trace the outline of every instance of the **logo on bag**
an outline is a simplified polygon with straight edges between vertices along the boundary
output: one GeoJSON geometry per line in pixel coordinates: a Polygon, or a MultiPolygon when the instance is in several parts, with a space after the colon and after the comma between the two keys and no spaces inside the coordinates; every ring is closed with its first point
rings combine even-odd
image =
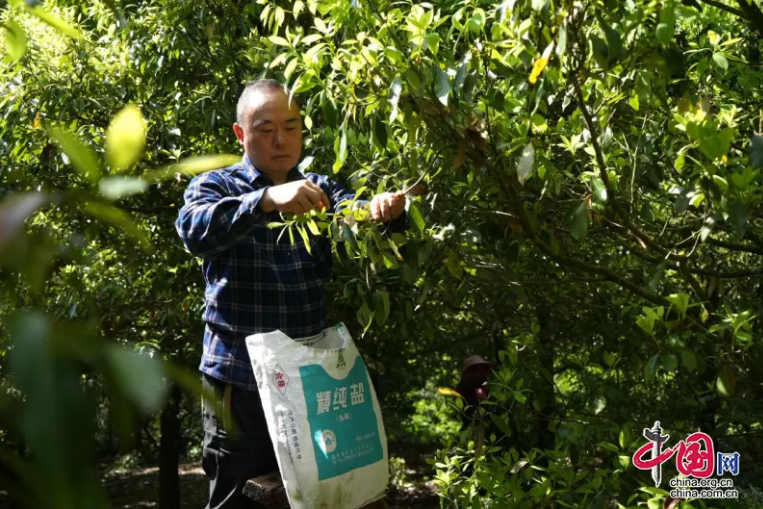
{"type": "Polygon", "coordinates": [[[321,436],[320,440],[323,446],[323,450],[327,453],[331,453],[335,451],[337,447],[337,441],[336,436],[334,432],[330,430],[324,430],[321,432],[321,436]]]}
{"type": "Polygon", "coordinates": [[[285,396],[286,392],[289,382],[289,377],[281,367],[278,363],[275,368],[272,381],[274,386],[275,386],[282,396],[285,396]]]}

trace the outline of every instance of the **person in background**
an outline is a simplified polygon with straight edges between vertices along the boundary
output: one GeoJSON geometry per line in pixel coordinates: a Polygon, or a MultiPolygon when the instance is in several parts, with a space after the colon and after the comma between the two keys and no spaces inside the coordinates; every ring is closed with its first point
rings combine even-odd
{"type": "Polygon", "coordinates": [[[489,399],[489,387],[487,382],[490,372],[494,369],[494,364],[485,360],[484,358],[478,355],[474,355],[469,357],[464,361],[460,379],[455,389],[465,400],[465,405],[462,417],[462,431],[472,424],[474,412],[483,400],[489,399]]]}

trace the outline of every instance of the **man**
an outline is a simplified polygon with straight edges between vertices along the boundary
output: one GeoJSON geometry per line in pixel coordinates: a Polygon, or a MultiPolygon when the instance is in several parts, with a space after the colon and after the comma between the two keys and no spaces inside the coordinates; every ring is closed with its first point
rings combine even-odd
{"type": "MultiPolygon", "coordinates": [[[[279,212],[301,214],[325,208],[334,213],[340,201],[354,197],[328,178],[312,173],[303,174],[296,169],[301,154],[302,124],[298,106],[277,81],[260,80],[248,84],[238,101],[237,118],[233,130],[244,150],[243,162],[231,167],[202,174],[192,180],[184,195],[185,203],[176,222],[176,228],[187,250],[203,259],[202,267],[206,285],[205,333],[200,367],[205,387],[216,394],[223,404],[223,415],[217,415],[213,407],[205,402],[203,409],[204,437],[202,466],[210,479],[209,509],[230,509],[246,506],[241,490],[248,479],[278,469],[245,342],[246,336],[278,329],[294,339],[315,336],[328,326],[324,286],[331,273],[331,242],[324,236],[310,236],[311,254],[307,250],[301,236],[296,236],[293,246],[287,238],[278,243],[279,230],[268,228],[266,223],[280,220],[279,212]]],[[[386,222],[404,218],[405,196],[401,193],[384,193],[373,197],[369,207],[374,220],[386,222]]]]}

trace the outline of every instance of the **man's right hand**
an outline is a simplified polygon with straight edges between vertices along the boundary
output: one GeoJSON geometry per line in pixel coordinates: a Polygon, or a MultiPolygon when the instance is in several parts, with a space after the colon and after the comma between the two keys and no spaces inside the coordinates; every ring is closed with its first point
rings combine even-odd
{"type": "Polygon", "coordinates": [[[324,192],[319,186],[308,180],[300,180],[267,188],[262,197],[259,204],[260,208],[265,212],[271,212],[275,210],[284,213],[289,213],[304,214],[312,210],[319,210],[330,207],[330,203],[328,198],[324,192]]]}

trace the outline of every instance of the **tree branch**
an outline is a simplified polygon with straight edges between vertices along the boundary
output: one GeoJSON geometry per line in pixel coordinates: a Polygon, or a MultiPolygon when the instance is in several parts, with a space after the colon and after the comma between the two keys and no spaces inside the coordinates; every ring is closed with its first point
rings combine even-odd
{"type": "Polygon", "coordinates": [[[758,255],[763,256],[763,249],[756,248],[756,247],[739,244],[730,243],[723,241],[710,238],[710,242],[713,244],[730,250],[746,252],[758,255]]]}
{"type": "MultiPolygon", "coordinates": [[[[760,267],[752,269],[723,272],[702,268],[691,267],[687,270],[692,274],[710,277],[716,277],[720,279],[735,279],[759,275],[763,274],[763,267],[760,267]]],[[[644,253],[634,249],[629,252],[653,264],[657,265],[663,262],[663,260],[653,258],[644,253]]],[[[679,272],[681,271],[680,267],[676,264],[670,263],[666,263],[666,267],[679,272]]]]}
{"type": "Polygon", "coordinates": [[[763,13],[760,9],[754,2],[750,3],[746,0],[736,0],[737,3],[746,16],[745,16],[754,26],[759,33],[763,36],[763,13]]]}
{"type": "Polygon", "coordinates": [[[703,3],[717,8],[736,15],[744,19],[749,21],[749,19],[744,12],[733,7],[724,4],[716,0],[698,0],[703,3]]]}
{"type": "Polygon", "coordinates": [[[591,136],[591,140],[595,153],[600,175],[610,197],[611,203],[613,208],[620,219],[630,232],[635,236],[645,245],[669,259],[680,260],[685,260],[685,256],[676,254],[663,247],[642,231],[631,221],[630,216],[627,212],[622,210],[617,201],[617,196],[607,173],[603,152],[598,140],[598,131],[588,110],[577,76],[573,76],[571,80],[577,96],[579,108],[586,122],[591,136]]]}

